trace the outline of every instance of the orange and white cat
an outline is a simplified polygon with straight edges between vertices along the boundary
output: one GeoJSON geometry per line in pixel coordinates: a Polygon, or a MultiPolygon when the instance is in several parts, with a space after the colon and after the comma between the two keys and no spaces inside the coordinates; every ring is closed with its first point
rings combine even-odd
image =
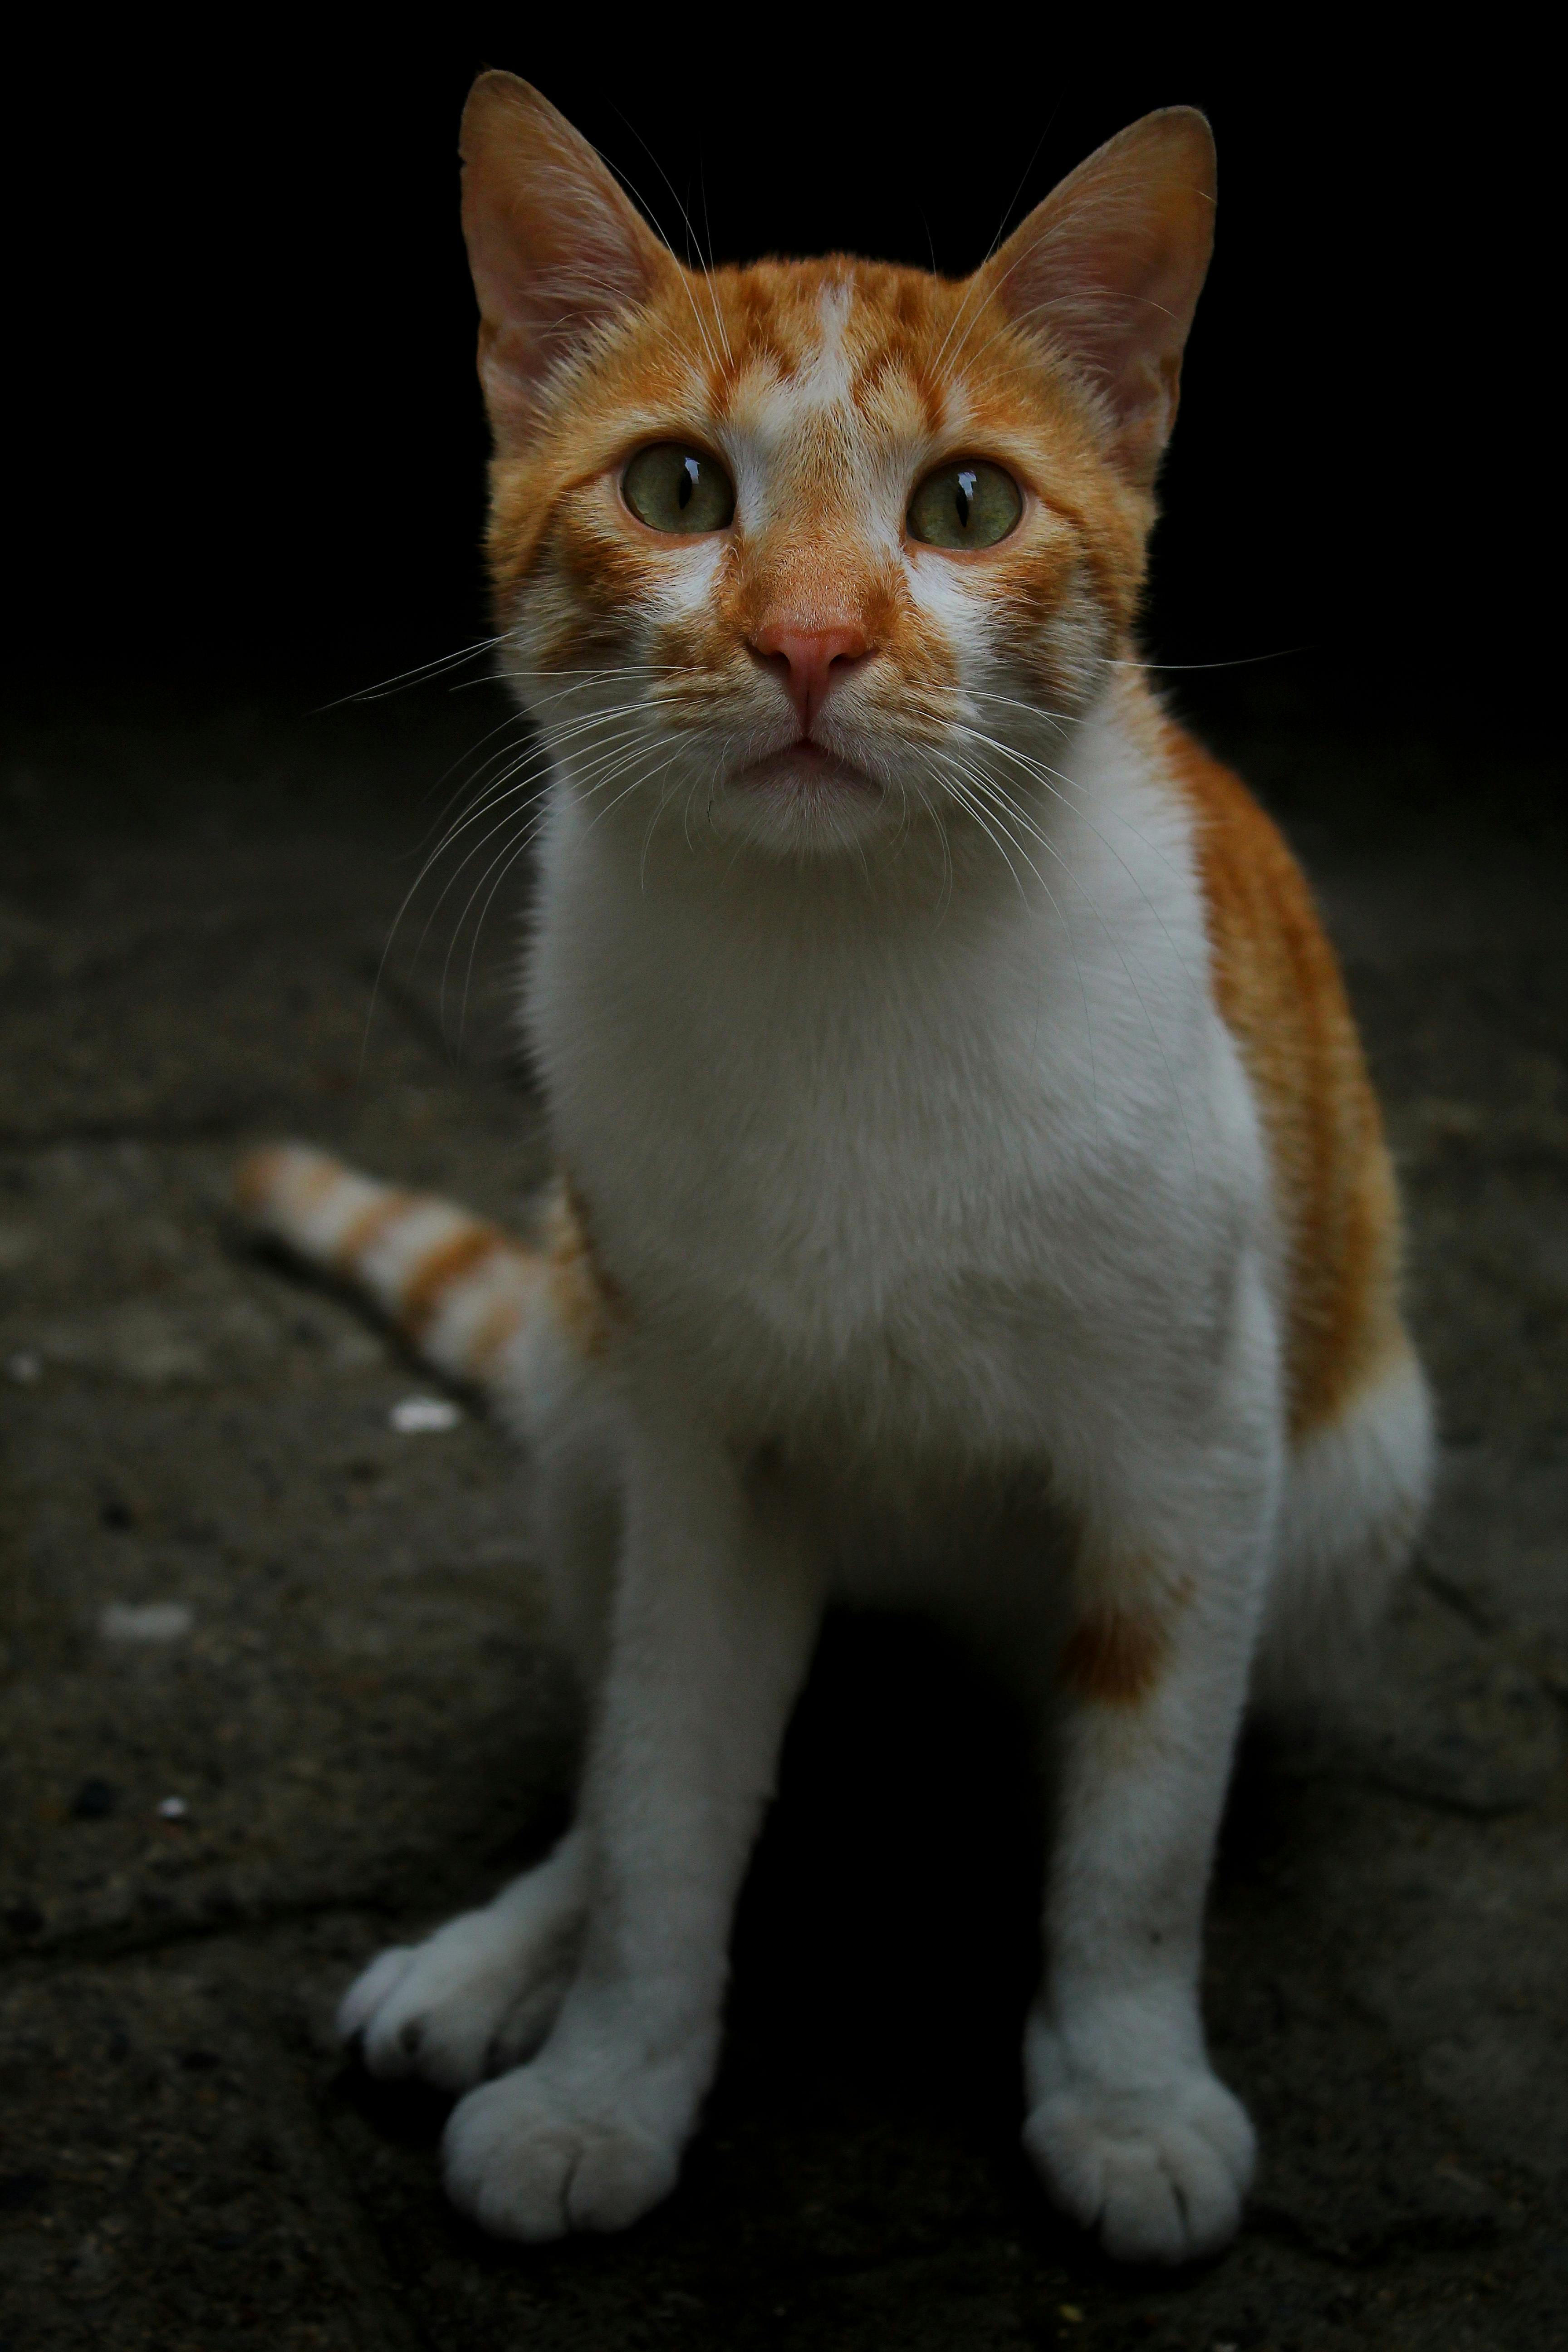
{"type": "Polygon", "coordinates": [[[1132,649],[1154,486],[1213,232],[1214,149],[1203,117],[1178,108],[1140,121],[1084,163],[963,283],[847,257],[696,273],[676,263],[580,137],[526,84],[493,72],[476,83],[464,120],[465,226],[482,317],[479,362],[495,439],[489,539],[503,667],[553,761],[526,982],[526,1019],[563,1175],[536,1248],[289,1145],[248,1162],[240,1191],[258,1223],[310,1259],[363,1281],[441,1367],[490,1386],[532,1448],[540,1543],[561,1624],[591,1692],[589,1748],[575,1824],[545,1864],[417,1947],[383,1953],[347,1995],[340,2021],[378,2074],[415,2074],[461,2094],[444,2139],[449,2193],[484,2227],[524,2241],[629,2224],[669,2191],[717,2062],[731,1915],[828,1597],[926,1605],[984,1637],[1037,1702],[1054,1815],[1042,1985],[1025,2033],[1026,2142],[1049,2195],[1121,2259],[1178,2263],[1234,2233],[1254,2160],[1247,2116],[1208,2064],[1198,2000],[1205,1887],[1239,1720],[1259,1676],[1283,1690],[1363,1633],[1411,1542],[1430,1482],[1428,1396],[1400,1318],[1398,1202],[1336,964],[1291,856],[1243,788],[1162,714],[1132,649]]]}

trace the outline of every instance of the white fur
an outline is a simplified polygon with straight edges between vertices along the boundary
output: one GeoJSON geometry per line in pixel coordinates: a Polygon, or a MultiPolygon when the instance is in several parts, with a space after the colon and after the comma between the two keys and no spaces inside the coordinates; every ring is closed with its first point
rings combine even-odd
{"type": "Polygon", "coordinates": [[[421,1336],[421,1350],[435,1364],[461,1379],[488,1368],[476,1359],[476,1348],[505,1336],[509,1324],[520,1326],[537,1317],[542,1305],[543,1279],[536,1261],[523,1254],[508,1251],[481,1261],[463,1280],[450,1284],[442,1295],[429,1328],[421,1336]]]}
{"type": "MultiPolygon", "coordinates": [[[[1298,1580],[1320,1596],[1398,1553],[1426,1489],[1426,1397],[1410,1371],[1289,1461],[1280,1376],[1281,1265],[1257,1106],[1215,1002],[1189,822],[1103,668],[1075,720],[1030,707],[1027,684],[989,662],[982,589],[916,550],[909,572],[961,658],[983,816],[943,797],[940,763],[904,750],[886,679],[850,680],[827,703],[823,740],[884,783],[844,824],[804,793],[755,818],[725,747],[771,753],[794,726],[776,680],[747,670],[712,736],[647,730],[605,792],[578,720],[636,693],[625,672],[541,711],[560,767],[545,831],[526,1017],[556,1137],[627,1311],[616,1346],[590,1363],[541,1311],[504,1357],[506,1399],[536,1451],[542,1547],[565,1631],[596,1695],[581,1811],[582,1958],[539,2055],[462,2099],[447,2132],[447,2181],[458,2203],[490,2229],[528,2240],[627,2223],[668,2190],[716,2061],[729,1917],[826,1594],[917,1599],[978,1624],[1046,1702],[1068,1624],[1098,1599],[1159,1612],[1168,1641],[1153,1691],[1138,1707],[1062,1698],[1050,1717],[1058,1822],[1046,1903],[1047,1976],[1027,2030],[1028,2146],[1051,2195],[1120,2257],[1173,2262],[1214,2250],[1234,2232],[1253,2162],[1250,2126],[1208,2066],[1198,2005],[1202,1906],[1214,1836],[1261,1622],[1289,1628],[1298,1580]]],[[[343,2011],[374,2063],[469,2083],[492,2058],[505,2014],[543,2015],[560,1989],[559,1861],[408,1958],[377,1961],[343,2011]]],[[[832,383],[842,327],[827,311],[817,392],[832,383]]],[[[698,574],[672,556],[666,609],[678,612],[698,574]]],[[[773,462],[760,425],[741,491],[773,462]]]]}
{"type": "Polygon", "coordinates": [[[1290,1460],[1277,1541],[1278,1561],[1252,1685],[1259,1702],[1286,1713],[1337,1692],[1373,1657],[1372,1638],[1395,1579],[1407,1559],[1431,1494],[1435,1450],[1432,1405],[1425,1375],[1413,1352],[1395,1355],[1331,1423],[1309,1433],[1290,1460]]]}
{"type": "Polygon", "coordinates": [[[466,2090],[499,2065],[514,2064],[533,2053],[550,2030],[574,1971],[585,1907],[588,1853],[582,1831],[570,1832],[546,1863],[513,1883],[485,1908],[458,1916],[418,1948],[391,1948],[356,1981],[341,2006],[337,2025],[344,2038],[359,2037],[369,2071],[386,2077],[418,2073],[447,2090],[466,2090]]]}

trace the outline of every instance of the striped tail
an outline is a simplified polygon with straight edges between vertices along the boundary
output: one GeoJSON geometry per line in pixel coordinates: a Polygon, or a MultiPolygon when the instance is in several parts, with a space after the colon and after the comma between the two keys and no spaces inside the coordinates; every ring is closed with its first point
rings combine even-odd
{"type": "Polygon", "coordinates": [[[495,1227],[439,1199],[378,1183],[313,1148],[293,1143],[269,1146],[247,1157],[235,1173],[235,1202],[252,1226],[301,1259],[363,1289],[435,1368],[458,1380],[481,1385],[500,1375],[508,1349],[561,1287],[561,1236],[544,1253],[527,1248],[495,1227]]]}

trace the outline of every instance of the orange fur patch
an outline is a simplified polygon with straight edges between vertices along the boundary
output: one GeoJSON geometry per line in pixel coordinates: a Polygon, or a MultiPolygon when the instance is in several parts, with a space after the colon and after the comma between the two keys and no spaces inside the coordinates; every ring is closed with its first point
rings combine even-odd
{"type": "Polygon", "coordinates": [[[411,1196],[403,1191],[393,1191],[371,1204],[355,1218],[337,1244],[332,1254],[334,1265],[344,1273],[354,1273],[360,1255],[392,1223],[406,1213],[411,1204],[411,1196]]]}
{"type": "Polygon", "coordinates": [[[1377,1105],[1338,965],[1300,870],[1275,827],[1238,780],[1173,724],[1164,727],[1166,761],[1194,811],[1199,874],[1206,900],[1215,999],[1258,1095],[1288,1255],[1287,1380],[1291,1434],[1298,1438],[1330,1419],[1403,1341],[1396,1301],[1401,1242],[1398,1199],[1377,1105]]]}
{"type": "Polygon", "coordinates": [[[1147,1698],[1161,1675],[1169,1645],[1169,1636],[1157,1618],[1138,1616],[1114,1606],[1086,1612],[1064,1643],[1058,1667],[1061,1682],[1076,1696],[1090,1704],[1131,1707],[1147,1698]]]}
{"type": "Polygon", "coordinates": [[[446,1243],[434,1247],[412,1271],[404,1286],[400,1305],[400,1318],[409,1333],[417,1339],[440,1310],[446,1292],[498,1254],[509,1251],[511,1245],[494,1227],[475,1223],[446,1243]]]}
{"type": "Polygon", "coordinates": [[[545,1217],[546,1273],[552,1307],[560,1328],[583,1356],[592,1359],[603,1355],[626,1311],[623,1294],[599,1261],[584,1206],[569,1178],[563,1175],[552,1197],[545,1217]]]}
{"type": "MultiPolygon", "coordinates": [[[[247,1155],[237,1166],[232,1181],[232,1194],[236,1206],[247,1215],[259,1217],[275,1203],[291,1155],[288,1146],[266,1146],[247,1155]]],[[[298,1205],[310,1208],[338,1181],[342,1170],[329,1160],[313,1169],[303,1182],[303,1202],[298,1205]]]]}
{"type": "Polygon", "coordinates": [[[483,1380],[495,1358],[519,1330],[523,1321],[524,1308],[516,1298],[503,1298],[496,1303],[484,1316],[468,1341],[464,1352],[469,1375],[476,1380],[483,1380]]]}

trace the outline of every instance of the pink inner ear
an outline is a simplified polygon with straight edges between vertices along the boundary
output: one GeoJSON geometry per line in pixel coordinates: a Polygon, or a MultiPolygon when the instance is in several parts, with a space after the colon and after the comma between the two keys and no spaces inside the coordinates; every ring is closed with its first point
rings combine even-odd
{"type": "Polygon", "coordinates": [[[1122,460],[1138,478],[1151,478],[1174,419],[1182,354],[1212,252],[1215,158],[1207,122],[1193,110],[1173,109],[1145,118],[1114,138],[1082,164],[1039,205],[981,274],[981,282],[1022,325],[1040,332],[1085,374],[1108,408],[1122,460]]]}
{"type": "Polygon", "coordinates": [[[593,333],[627,309],[646,300],[662,277],[677,267],[590,146],[538,92],[509,74],[481,75],[469,95],[462,124],[463,225],[481,315],[479,369],[492,423],[502,442],[527,430],[538,411],[541,388],[553,368],[593,333]]]}

